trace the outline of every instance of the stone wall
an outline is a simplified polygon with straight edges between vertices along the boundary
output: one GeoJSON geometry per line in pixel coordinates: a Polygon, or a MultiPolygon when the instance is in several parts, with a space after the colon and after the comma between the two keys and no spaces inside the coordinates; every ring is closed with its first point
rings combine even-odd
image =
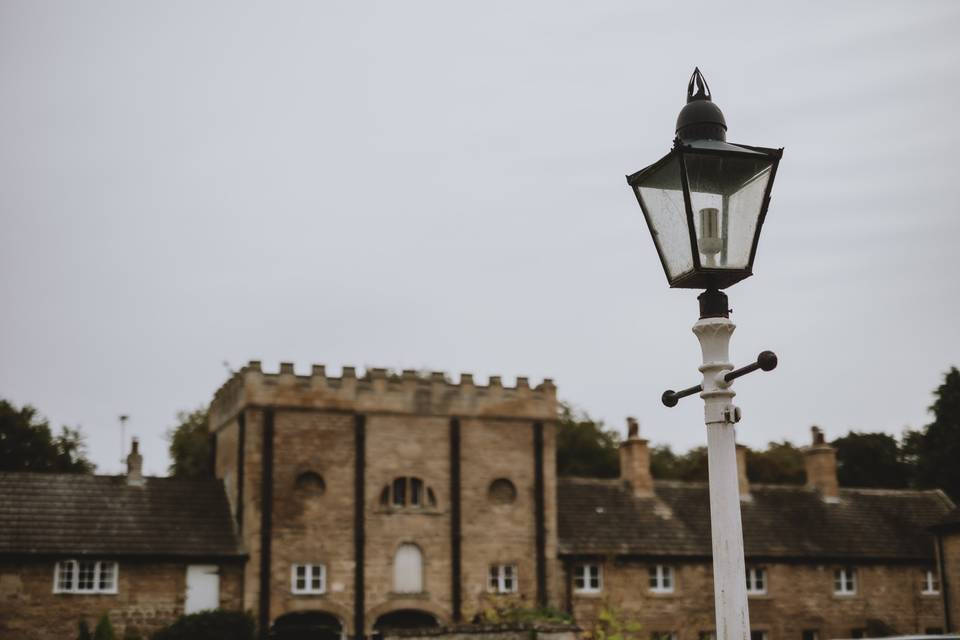
{"type": "Polygon", "coordinates": [[[946,588],[949,602],[950,624],[949,632],[960,633],[960,530],[946,531],[940,534],[943,553],[944,576],[942,576],[941,588],[946,588]]]}
{"type": "MultiPolygon", "coordinates": [[[[273,619],[285,613],[304,610],[323,611],[336,615],[348,629],[352,629],[354,570],[354,538],[353,515],[354,493],[354,418],[350,414],[294,411],[278,411],[274,417],[274,517],[272,538],[271,615],[273,619]],[[322,564],[326,566],[327,593],[321,595],[295,595],[291,593],[291,566],[295,564],[322,564]],[[315,487],[297,487],[297,476],[308,471],[320,475],[325,483],[322,492],[315,487]]],[[[251,560],[249,573],[259,575],[259,566],[251,560]]]]}
{"type": "Polygon", "coordinates": [[[436,629],[423,630],[391,631],[383,635],[383,640],[576,640],[580,636],[578,627],[570,625],[518,624],[503,624],[501,625],[463,625],[443,627],[436,629]]]}
{"type": "MultiPolygon", "coordinates": [[[[186,564],[119,561],[117,594],[53,594],[54,561],[15,561],[5,560],[0,563],[0,638],[22,640],[62,640],[76,637],[79,621],[86,618],[92,631],[102,614],[107,612],[119,639],[129,626],[145,637],[183,614],[186,584],[186,564]]],[[[221,565],[220,594],[222,609],[240,609],[240,581],[242,570],[238,564],[221,565]]]]}
{"type": "MultiPolygon", "coordinates": [[[[921,595],[921,583],[924,572],[932,567],[920,565],[870,565],[857,567],[858,581],[857,594],[849,596],[834,595],[834,565],[790,564],[749,564],[767,569],[767,594],[749,596],[751,629],[768,632],[768,640],[801,640],[804,630],[818,630],[820,639],[851,637],[854,629],[866,629],[879,620],[900,634],[916,634],[944,626],[943,609],[941,595],[921,595]]],[[[714,631],[714,611],[712,565],[708,562],[673,564],[675,579],[674,593],[665,594],[651,593],[648,584],[648,562],[606,560],[603,564],[603,591],[599,595],[572,594],[575,621],[585,630],[593,629],[601,609],[612,607],[642,626],[641,637],[660,631],[677,633],[677,640],[698,640],[701,633],[714,631]]]]}

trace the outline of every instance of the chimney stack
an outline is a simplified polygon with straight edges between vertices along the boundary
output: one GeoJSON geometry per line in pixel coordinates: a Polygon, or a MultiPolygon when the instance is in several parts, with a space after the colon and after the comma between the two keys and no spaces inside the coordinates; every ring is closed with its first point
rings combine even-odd
{"type": "Polygon", "coordinates": [[[736,449],[737,469],[740,500],[748,502],[752,500],[747,472],[747,458],[748,448],[743,445],[737,444],[736,449]]]}
{"type": "Polygon", "coordinates": [[[628,416],[628,438],[621,443],[619,448],[620,462],[620,477],[628,482],[635,496],[640,497],[650,497],[654,496],[652,476],[650,472],[650,458],[648,440],[639,438],[639,425],[636,419],[628,416]]]}
{"type": "Polygon", "coordinates": [[[143,460],[142,456],[139,452],[139,443],[137,438],[133,438],[131,452],[127,458],[127,484],[133,486],[144,486],[145,480],[142,474],[142,464],[143,460]]]}
{"type": "Polygon", "coordinates": [[[806,479],[806,486],[820,492],[826,502],[839,502],[839,488],[837,476],[836,450],[825,442],[823,431],[815,425],[811,429],[812,435],[812,445],[803,449],[805,461],[806,479]]]}

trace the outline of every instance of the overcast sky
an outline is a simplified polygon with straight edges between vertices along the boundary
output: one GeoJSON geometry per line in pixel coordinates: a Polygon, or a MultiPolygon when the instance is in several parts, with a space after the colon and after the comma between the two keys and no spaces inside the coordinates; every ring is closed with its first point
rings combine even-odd
{"type": "Polygon", "coordinates": [[[768,347],[780,355],[780,368],[737,381],[740,442],[759,447],[783,438],[806,444],[813,423],[835,438],[850,429],[899,432],[930,421],[926,409],[947,368],[960,364],[960,194],[958,190],[960,3],[954,1],[749,3],[687,2],[268,2],[49,2],[1,0],[0,22],[0,397],[34,405],[56,425],[81,426],[101,474],[120,470],[119,414],[130,414],[128,434],[143,438],[148,473],[166,473],[167,431],[179,410],[204,406],[232,368],[260,358],[268,371],[289,359],[302,374],[322,362],[337,376],[342,365],[423,368],[458,373],[556,379],[560,396],[619,429],[634,414],[649,439],[681,449],[706,443],[699,398],[666,410],[660,392],[699,383],[696,292],[669,289],[635,199],[623,179],[668,152],[690,73],[699,64],[728,122],[728,141],[785,148],[752,277],[729,290],[735,323],[732,356],[741,365],[768,347]]]}

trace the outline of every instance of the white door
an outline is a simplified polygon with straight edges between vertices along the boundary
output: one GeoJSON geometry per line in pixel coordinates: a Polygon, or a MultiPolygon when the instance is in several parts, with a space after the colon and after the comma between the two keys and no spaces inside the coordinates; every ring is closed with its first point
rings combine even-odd
{"type": "Polygon", "coordinates": [[[204,610],[219,608],[219,567],[215,565],[189,565],[187,569],[186,582],[185,613],[189,614],[204,610]]]}

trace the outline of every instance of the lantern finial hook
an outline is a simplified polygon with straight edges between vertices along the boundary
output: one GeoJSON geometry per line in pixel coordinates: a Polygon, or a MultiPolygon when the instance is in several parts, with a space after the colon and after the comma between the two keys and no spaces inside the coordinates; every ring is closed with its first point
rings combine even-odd
{"type": "Polygon", "coordinates": [[[704,77],[697,66],[694,71],[688,84],[687,97],[687,103],[679,114],[676,129],[678,142],[701,139],[725,141],[726,137],[726,124],[722,113],[718,106],[712,102],[712,95],[704,77]]]}
{"type": "Polygon", "coordinates": [[[699,68],[696,66],[688,84],[687,97],[687,103],[699,100],[712,101],[711,93],[708,85],[699,68]],[[693,91],[696,86],[696,93],[693,91]]]}

